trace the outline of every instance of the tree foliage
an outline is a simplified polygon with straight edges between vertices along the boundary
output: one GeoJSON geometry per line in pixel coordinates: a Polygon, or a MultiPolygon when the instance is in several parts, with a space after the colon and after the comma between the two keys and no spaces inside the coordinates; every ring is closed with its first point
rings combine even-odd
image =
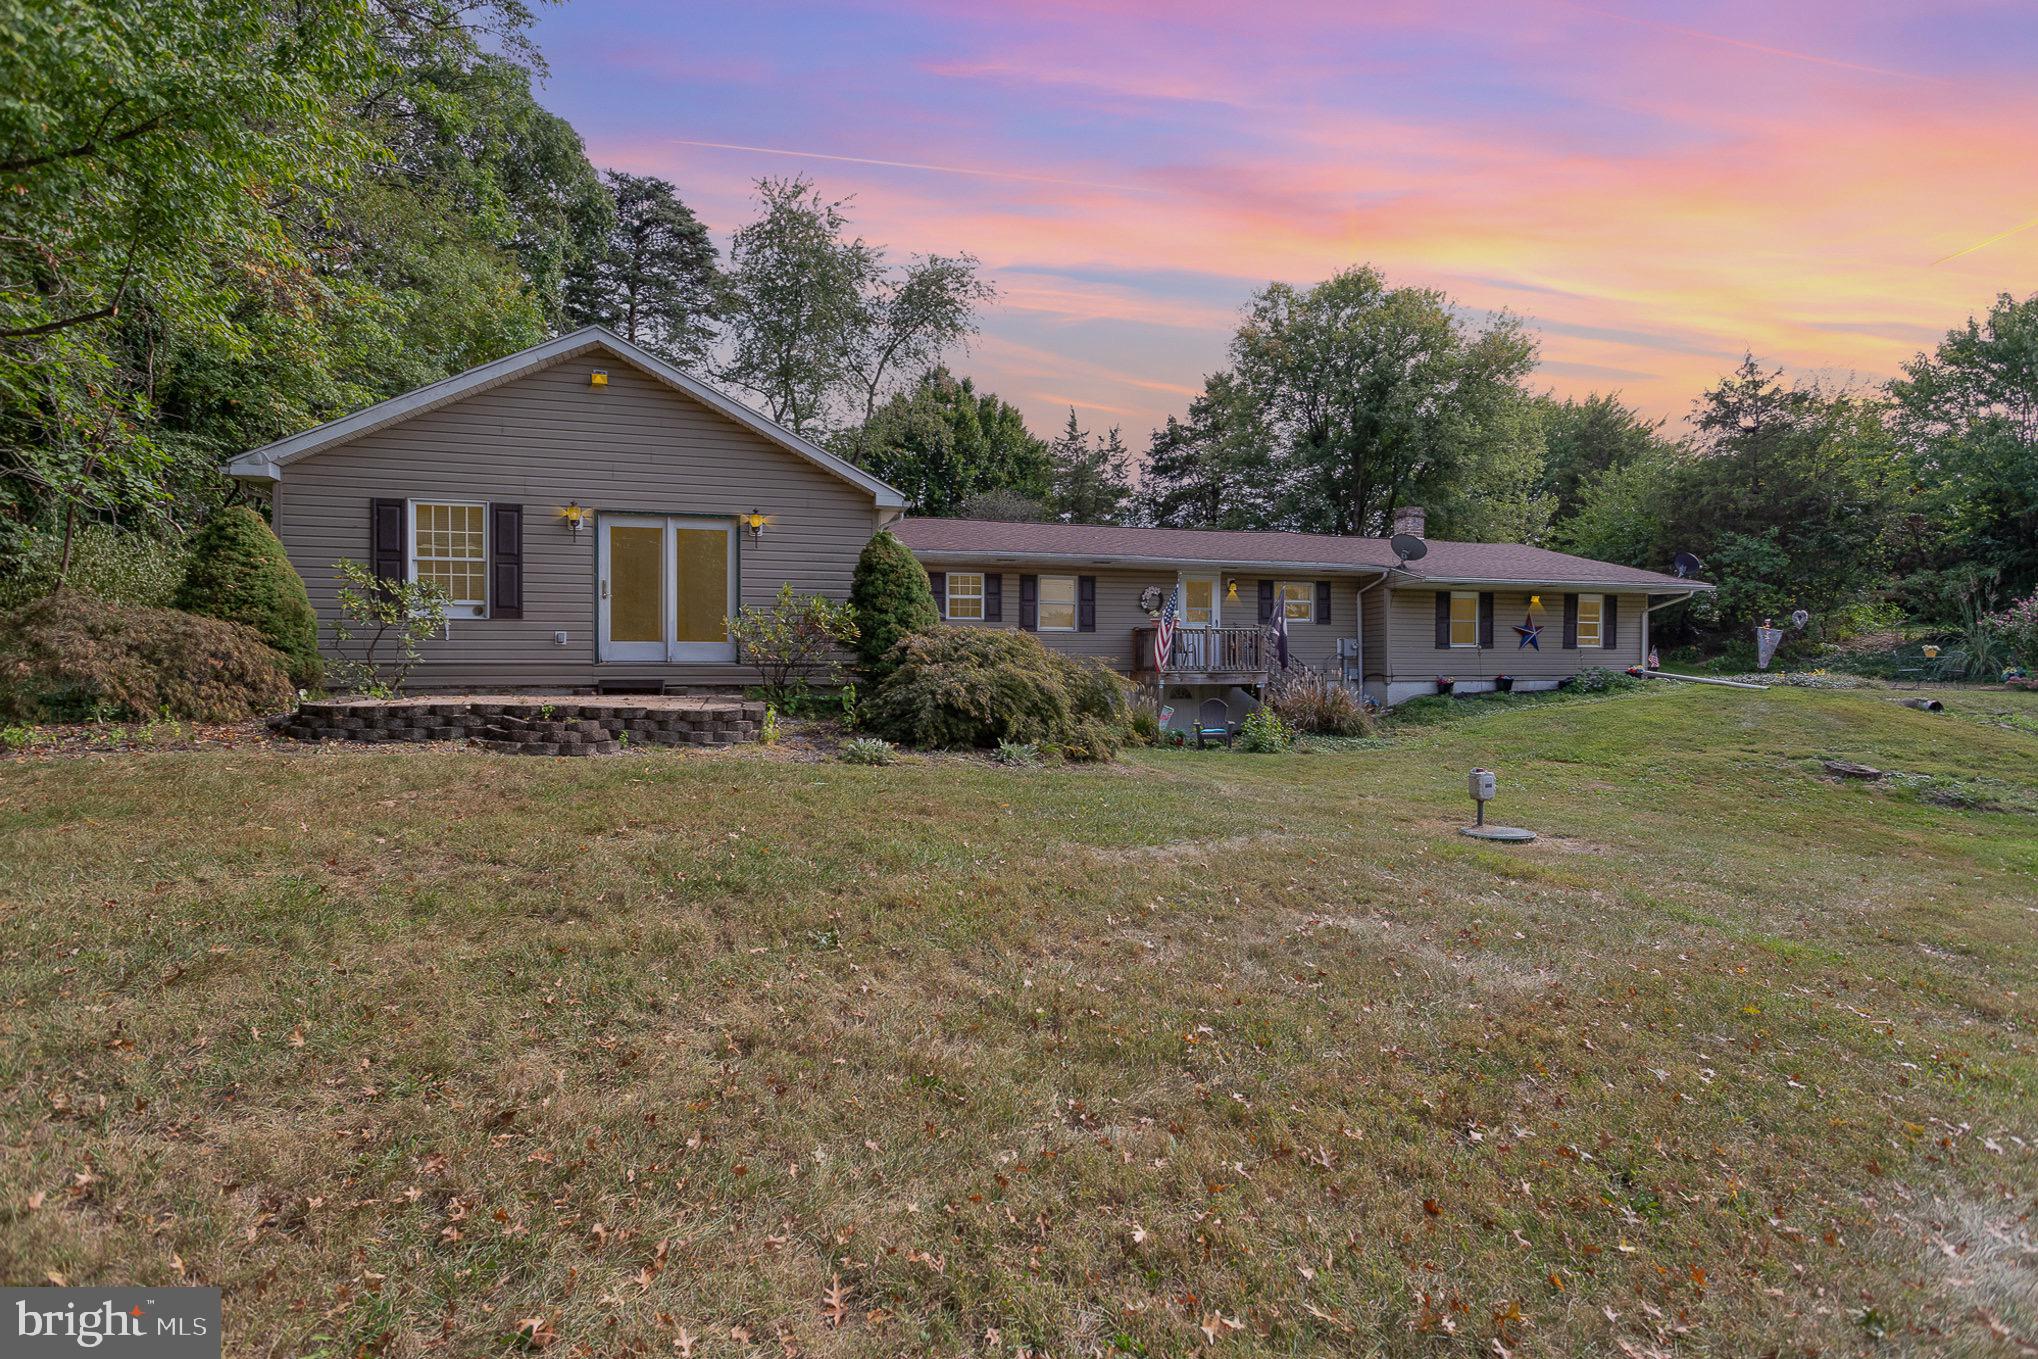
{"type": "Polygon", "coordinates": [[[860,554],[853,572],[850,603],[857,629],[856,645],[865,677],[878,680],[889,671],[895,646],[905,637],[933,627],[940,620],[927,573],[908,547],[889,531],[881,530],[870,539],[860,554]]]}
{"type": "Polygon", "coordinates": [[[935,367],[910,390],[894,394],[853,434],[838,442],[838,450],[900,490],[921,514],[954,514],[962,504],[987,493],[1006,492],[1037,502],[1047,494],[1049,466],[1047,446],[1028,431],[1019,410],[990,392],[978,392],[969,377],[957,378],[944,367],[935,367]]]}
{"type": "Polygon", "coordinates": [[[1139,486],[1138,511],[1144,521],[1160,527],[1254,529],[1272,527],[1276,518],[1275,483],[1268,441],[1249,398],[1229,371],[1207,376],[1203,392],[1191,401],[1184,421],[1171,416],[1151,436],[1148,458],[1139,486]]]}
{"type": "Polygon", "coordinates": [[[567,279],[567,312],[573,325],[601,325],[684,368],[697,369],[705,367],[716,338],[722,287],[716,251],[707,229],[681,199],[672,183],[660,178],[609,172],[603,176],[614,202],[613,219],[603,237],[589,248],[567,279]]]}
{"type": "Polygon", "coordinates": [[[227,506],[216,512],[192,539],[190,561],[174,600],[179,609],[250,626],[285,659],[292,683],[302,688],[316,687],[323,677],[318,647],[318,624],[304,584],[288,558],[282,543],[258,513],[245,506],[227,506]]]}
{"type": "Polygon", "coordinates": [[[1116,426],[1100,439],[1083,430],[1072,407],[1064,430],[1048,447],[1050,485],[1047,502],[1051,516],[1066,522],[1089,524],[1110,524],[1124,521],[1132,501],[1129,453],[1116,426]]]}

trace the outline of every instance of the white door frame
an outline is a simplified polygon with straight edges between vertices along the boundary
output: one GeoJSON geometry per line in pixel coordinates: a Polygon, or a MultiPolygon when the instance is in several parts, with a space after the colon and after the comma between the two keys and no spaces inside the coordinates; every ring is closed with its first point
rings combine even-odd
{"type": "Polygon", "coordinates": [[[699,664],[734,663],[734,642],[680,642],[675,636],[678,593],[681,583],[678,578],[677,529],[720,531],[727,541],[724,616],[734,612],[738,565],[735,525],[728,519],[646,514],[612,514],[598,518],[598,616],[597,659],[602,662],[651,662],[699,664]],[[657,528],[661,534],[660,566],[662,635],[658,641],[611,642],[611,528],[616,527],[657,528]]]}
{"type": "Polygon", "coordinates": [[[722,616],[726,618],[734,613],[737,581],[735,524],[727,519],[676,517],[667,518],[666,547],[668,592],[673,605],[667,609],[668,660],[683,663],[733,663],[736,659],[734,642],[726,640],[711,643],[678,641],[675,637],[678,593],[684,583],[678,580],[677,530],[706,530],[722,532],[725,539],[725,594],[722,616]]]}
{"type": "Polygon", "coordinates": [[[663,516],[637,515],[603,515],[598,520],[598,661],[663,661],[667,659],[670,635],[672,630],[670,596],[672,541],[663,516]],[[658,608],[663,621],[663,634],[658,641],[611,642],[611,530],[617,527],[656,528],[661,531],[661,554],[660,579],[663,592],[658,608]]]}

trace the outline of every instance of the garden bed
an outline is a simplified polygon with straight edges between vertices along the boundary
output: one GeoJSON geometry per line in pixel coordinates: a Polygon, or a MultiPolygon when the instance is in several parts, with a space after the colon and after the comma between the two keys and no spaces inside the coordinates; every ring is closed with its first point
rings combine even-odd
{"type": "Polygon", "coordinates": [[[766,705],[741,699],[692,696],[647,696],[557,699],[538,695],[463,695],[391,700],[343,700],[308,702],[271,723],[277,734],[301,741],[344,741],[365,743],[467,741],[496,753],[573,756],[616,753],[629,746],[728,746],[756,740],[766,705]]]}

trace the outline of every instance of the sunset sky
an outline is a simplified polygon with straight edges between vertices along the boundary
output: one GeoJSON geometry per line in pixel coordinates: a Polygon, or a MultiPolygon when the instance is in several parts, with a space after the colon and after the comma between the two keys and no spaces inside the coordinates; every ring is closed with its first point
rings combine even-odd
{"type": "Polygon", "coordinates": [[[1281,3],[672,3],[579,0],[543,14],[537,37],[552,66],[544,101],[578,126],[597,165],[669,177],[725,245],[758,176],[806,173],[831,197],[852,196],[856,230],[897,253],[972,251],[1002,291],[973,350],[954,365],[1020,406],[1038,433],[1053,432],[1073,404],[1086,426],[1122,425],[1135,448],[1217,368],[1243,301],[1271,278],[1304,284],[1369,261],[1395,282],[1442,288],[1473,317],[1504,307],[1525,317],[1542,338],[1540,381],[1562,393],[1614,390],[1677,425],[1695,394],[1748,350],[1794,371],[1878,381],[2000,292],[2038,290],[2038,3],[1737,2],[1281,3]]]}

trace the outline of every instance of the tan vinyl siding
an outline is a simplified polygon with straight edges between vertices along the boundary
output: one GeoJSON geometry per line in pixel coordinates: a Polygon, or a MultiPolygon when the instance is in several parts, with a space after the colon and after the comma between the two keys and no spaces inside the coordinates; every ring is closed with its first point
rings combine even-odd
{"type": "Polygon", "coordinates": [[[1362,656],[1363,682],[1368,683],[1385,679],[1389,646],[1388,609],[1392,591],[1383,582],[1367,589],[1361,597],[1362,614],[1362,656]]]}
{"type": "Polygon", "coordinates": [[[424,687],[585,686],[600,680],[665,679],[681,684],[752,681],[746,667],[596,662],[596,525],[571,534],[557,513],[573,500],[596,511],[731,517],[758,508],[771,517],[761,542],[737,531],[740,601],[762,605],[789,579],[798,590],[846,599],[855,559],[880,519],[871,495],[788,452],[610,355],[582,354],[294,462],[286,468],[275,498],[276,525],[324,623],[333,618],[337,558],[369,559],[369,502],[376,497],[511,502],[524,505],[524,618],[455,620],[450,640],[433,641],[413,682],[424,687]],[[597,366],[610,373],[607,388],[591,388],[587,374],[597,366]],[[558,629],[569,633],[564,647],[552,640],[558,629]]]}
{"type": "MultiPolygon", "coordinates": [[[[1609,598],[1618,598],[1616,644],[1610,648],[1564,648],[1565,590],[1495,588],[1493,644],[1490,648],[1436,648],[1433,601],[1437,588],[1393,588],[1386,612],[1390,621],[1388,648],[1390,682],[1420,682],[1444,673],[1462,682],[1486,681],[1503,672],[1519,679],[1559,679],[1591,666],[1624,668],[1641,662],[1643,617],[1648,601],[1646,595],[1609,593],[1609,598]],[[1543,625],[1539,649],[1521,647],[1513,625],[1523,622],[1531,593],[1543,599],[1534,617],[1543,625]]],[[[1369,658],[1369,679],[1374,668],[1369,658]]]]}
{"type": "MultiPolygon", "coordinates": [[[[1061,562],[1025,568],[1024,574],[1077,576],[1092,575],[1097,579],[1097,628],[1094,633],[1042,631],[1036,634],[1045,645],[1072,654],[1099,657],[1121,673],[1132,668],[1132,630],[1151,625],[1152,620],[1138,607],[1139,596],[1149,585],[1160,588],[1164,596],[1175,587],[1176,576],[1165,568],[1080,567],[1061,562]]],[[[1337,638],[1355,636],[1357,585],[1352,577],[1295,576],[1282,579],[1305,580],[1330,579],[1332,583],[1331,623],[1290,623],[1290,662],[1318,670],[1338,671],[1337,638]]],[[[1259,577],[1224,573],[1220,585],[1220,626],[1257,626],[1259,577]],[[1224,583],[1236,578],[1240,598],[1235,602],[1222,598],[1224,583]]],[[[966,622],[963,626],[1019,627],[1020,568],[1004,568],[1002,572],[961,563],[945,564],[931,553],[924,563],[930,571],[979,571],[1002,576],[1002,619],[996,623],[966,622]]]]}

